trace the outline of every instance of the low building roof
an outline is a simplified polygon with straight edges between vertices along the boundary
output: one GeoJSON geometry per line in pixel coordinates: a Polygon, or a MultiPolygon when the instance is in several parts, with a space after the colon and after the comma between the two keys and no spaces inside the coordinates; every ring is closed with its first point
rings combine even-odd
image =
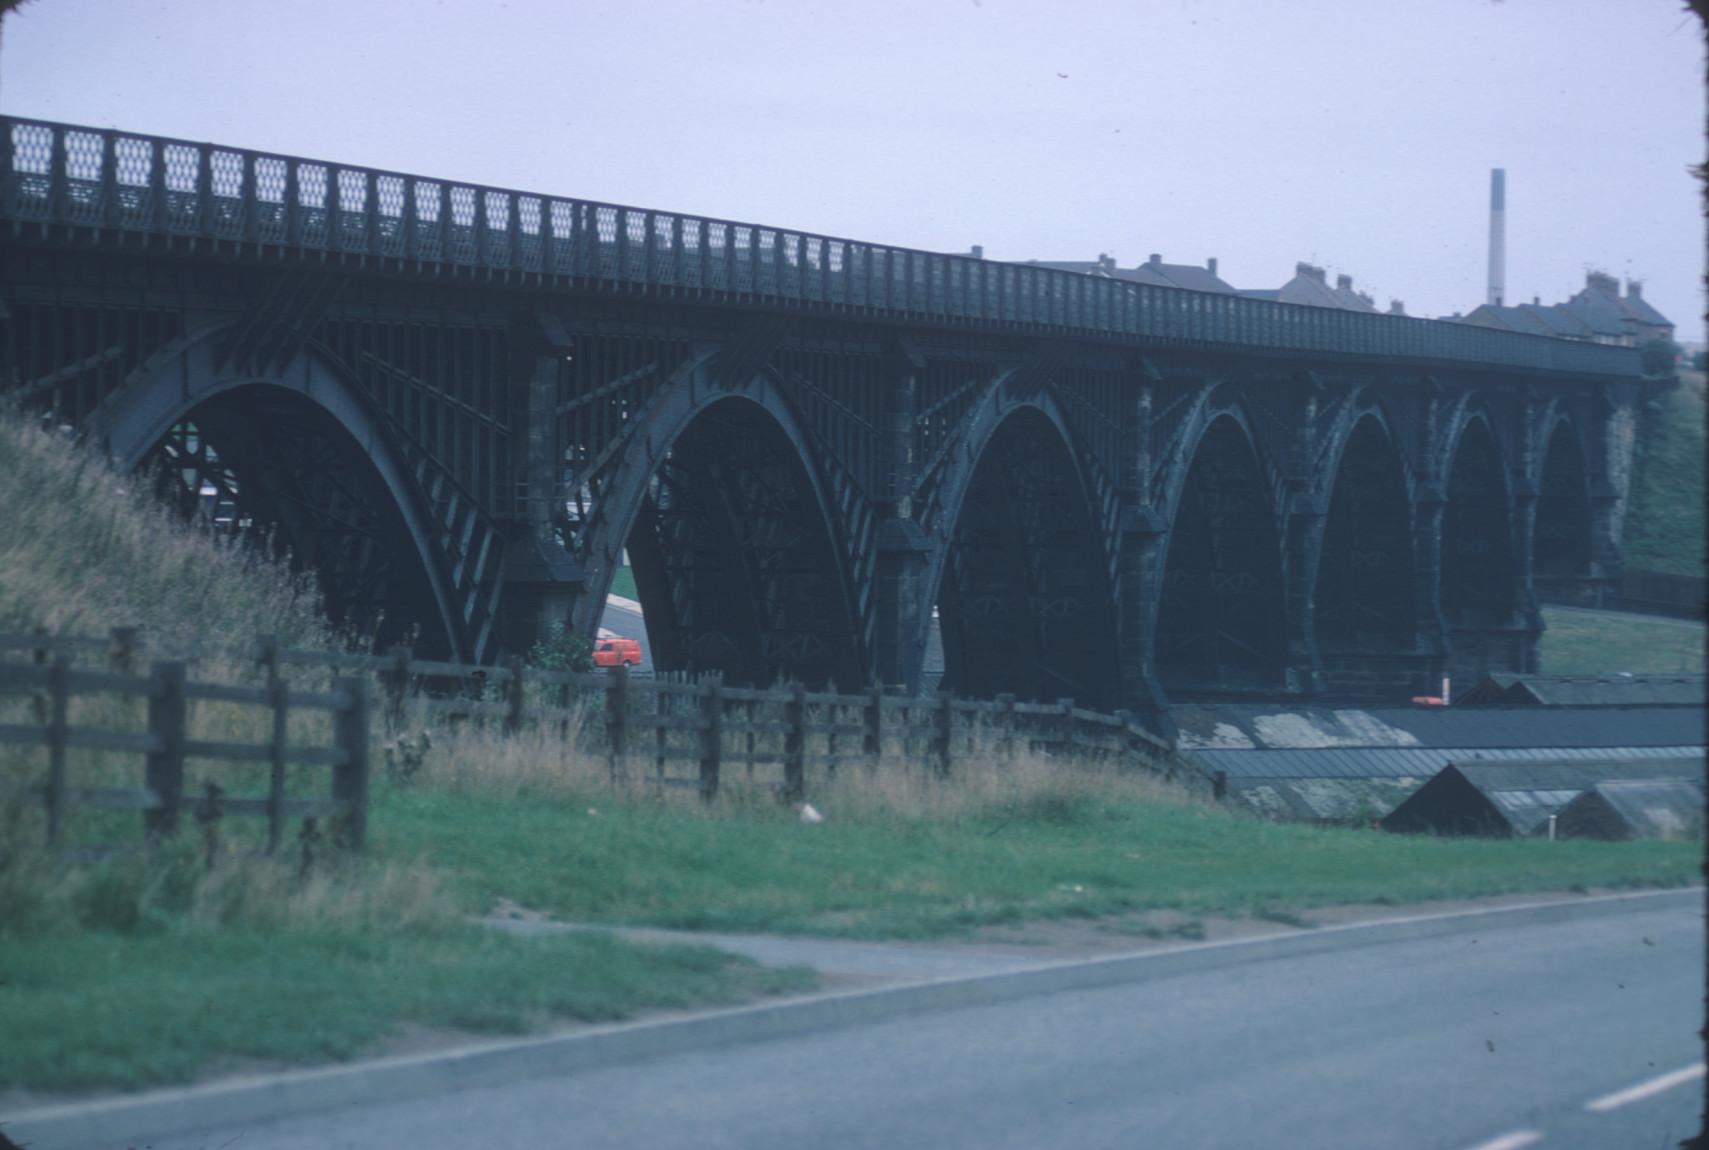
{"type": "Polygon", "coordinates": [[[1705,702],[1706,676],[1699,673],[1639,674],[1624,673],[1589,676],[1554,676],[1494,673],[1454,700],[1454,706],[1507,705],[1642,705],[1703,706],[1705,702]]]}
{"type": "MultiPolygon", "coordinates": [[[[1694,770],[1705,752],[1703,706],[1552,706],[1526,705],[1346,707],[1282,706],[1274,703],[1182,704],[1171,708],[1180,751],[1209,773],[1222,773],[1232,794],[1271,817],[1325,821],[1350,821],[1374,817],[1395,808],[1452,764],[1474,772],[1487,768],[1510,768],[1509,780],[1523,780],[1526,764],[1667,761],[1674,772],[1694,770]]],[[[1508,796],[1516,819],[1544,801],[1541,797],[1508,796]]],[[[1557,806],[1600,777],[1593,769],[1588,782],[1546,799],[1557,806]]],[[[1500,789],[1550,791],[1566,787],[1525,785],[1500,789]]]]}
{"type": "Polygon", "coordinates": [[[1238,703],[1234,704],[1183,704],[1170,708],[1181,750],[1297,750],[1343,748],[1542,748],[1704,745],[1704,707],[1656,706],[1543,707],[1531,706],[1377,706],[1371,707],[1285,706],[1274,703],[1238,703]]]}
{"type": "Polygon", "coordinates": [[[1546,820],[1589,789],[1612,781],[1693,779],[1702,771],[1701,748],[1691,755],[1524,760],[1503,762],[1458,761],[1448,764],[1381,820],[1387,830],[1452,834],[1498,834],[1529,835],[1546,826],[1546,820]]]}
{"type": "Polygon", "coordinates": [[[1557,814],[1557,835],[1563,837],[1587,837],[1611,839],[1701,836],[1704,824],[1704,788],[1701,778],[1610,779],[1599,783],[1574,797],[1557,814]]]}

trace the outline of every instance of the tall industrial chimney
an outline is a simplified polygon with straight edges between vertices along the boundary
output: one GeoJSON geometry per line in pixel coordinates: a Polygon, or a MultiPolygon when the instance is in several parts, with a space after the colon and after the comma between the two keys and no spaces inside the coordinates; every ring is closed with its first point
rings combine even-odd
{"type": "Polygon", "coordinates": [[[1497,307],[1502,306],[1505,288],[1505,169],[1497,168],[1491,171],[1489,242],[1488,303],[1497,307]]]}

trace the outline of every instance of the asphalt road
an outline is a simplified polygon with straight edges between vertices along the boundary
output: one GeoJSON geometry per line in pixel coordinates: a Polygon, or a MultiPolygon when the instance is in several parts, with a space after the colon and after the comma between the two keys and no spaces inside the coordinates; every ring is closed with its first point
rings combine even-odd
{"type": "Polygon", "coordinates": [[[1365,946],[931,1014],[850,1029],[644,1063],[153,1143],[157,1149],[307,1150],[311,1147],[455,1147],[842,1148],[1239,1147],[1487,1149],[1625,1147],[1664,1150],[1696,1129],[1702,1102],[1704,923],[1700,909],[1649,909],[1609,917],[1365,946]]]}

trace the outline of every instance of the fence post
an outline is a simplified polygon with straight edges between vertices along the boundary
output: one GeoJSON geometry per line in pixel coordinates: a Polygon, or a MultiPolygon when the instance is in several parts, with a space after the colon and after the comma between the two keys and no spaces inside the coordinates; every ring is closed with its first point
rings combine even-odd
{"type": "Polygon", "coordinates": [[[1015,752],[1016,714],[1015,710],[1016,698],[1013,693],[1001,693],[996,696],[999,729],[998,740],[999,753],[1004,757],[1012,758],[1015,752]]]}
{"type": "Polygon", "coordinates": [[[935,767],[939,775],[946,776],[950,773],[953,723],[953,692],[940,693],[934,712],[933,754],[935,767]]]}
{"type": "Polygon", "coordinates": [[[402,644],[391,647],[390,653],[393,663],[382,675],[383,688],[385,693],[388,729],[394,732],[402,729],[404,705],[412,675],[413,648],[402,644]]]}
{"type": "Polygon", "coordinates": [[[505,688],[505,699],[506,709],[504,721],[504,731],[508,734],[515,734],[521,727],[523,714],[524,692],[524,663],[522,657],[517,655],[511,655],[504,658],[503,665],[508,673],[505,688]]]}
{"type": "Polygon", "coordinates": [[[1118,768],[1126,768],[1130,765],[1129,760],[1133,758],[1132,766],[1135,770],[1144,765],[1137,761],[1136,741],[1133,737],[1132,730],[1136,720],[1132,712],[1124,709],[1115,712],[1115,716],[1120,722],[1117,737],[1117,748],[1118,768]]]}
{"type": "Polygon", "coordinates": [[[159,805],[145,813],[145,830],[151,839],[171,835],[176,829],[182,806],[187,708],[186,697],[186,665],[182,662],[155,662],[152,669],[153,684],[148,705],[148,731],[159,740],[160,749],[147,755],[145,774],[146,785],[156,796],[159,805]]]}
{"type": "Polygon", "coordinates": [[[267,854],[272,855],[278,851],[283,832],[286,771],[286,757],[289,708],[288,689],[283,680],[275,674],[268,681],[269,703],[272,710],[272,729],[269,749],[270,761],[270,774],[267,810],[268,826],[268,839],[267,854]]]}
{"type": "Polygon", "coordinates": [[[276,634],[268,634],[259,637],[257,663],[266,671],[269,681],[279,676],[281,642],[276,634]]]}
{"type": "Polygon", "coordinates": [[[750,696],[745,705],[744,712],[745,720],[749,728],[745,737],[745,770],[747,782],[751,785],[755,774],[757,737],[753,728],[759,712],[757,700],[750,696]]]}
{"type": "MultiPolygon", "coordinates": [[[[669,734],[668,723],[669,719],[671,692],[655,689],[655,698],[654,756],[655,760],[654,769],[655,777],[659,780],[662,794],[663,782],[668,771],[669,734]]],[[[655,688],[660,685],[659,681],[655,678],[655,688]]],[[[686,679],[686,673],[681,677],[686,679]]]]}
{"type": "Polygon", "coordinates": [[[129,674],[134,670],[139,638],[139,628],[131,625],[111,628],[111,646],[109,656],[109,665],[111,670],[120,674],[129,674]]]}
{"type": "Polygon", "coordinates": [[[47,732],[49,756],[49,781],[45,797],[47,813],[49,846],[57,845],[61,832],[65,808],[70,659],[65,653],[54,655],[49,671],[49,688],[47,732]]]}
{"type": "Polygon", "coordinates": [[[702,732],[701,753],[699,765],[700,779],[700,793],[703,800],[711,801],[719,791],[723,730],[723,695],[721,674],[714,673],[706,678],[702,687],[704,693],[699,697],[704,728],[702,732]]]}
{"type": "Polygon", "coordinates": [[[1063,754],[1065,758],[1073,758],[1076,753],[1076,738],[1075,719],[1073,713],[1074,701],[1070,696],[1059,700],[1063,715],[1063,754]]]}
{"type": "Polygon", "coordinates": [[[1223,770],[1216,770],[1212,778],[1212,788],[1213,798],[1220,801],[1226,797],[1227,789],[1227,772],[1223,770]]]}
{"type": "Polygon", "coordinates": [[[875,767],[882,758],[883,734],[883,689],[875,685],[868,690],[864,718],[866,728],[863,740],[863,751],[873,762],[875,767]]]}
{"type": "Polygon", "coordinates": [[[834,778],[838,765],[838,748],[839,741],[836,729],[840,715],[840,708],[833,703],[826,708],[827,725],[826,730],[826,751],[825,770],[828,778],[834,778]]]}
{"type": "Polygon", "coordinates": [[[340,845],[355,853],[361,853],[365,847],[367,806],[369,785],[369,760],[368,747],[370,700],[368,681],[364,678],[338,677],[333,680],[333,692],[348,694],[350,706],[334,714],[335,747],[344,752],[344,761],[335,768],[333,779],[333,798],[346,804],[340,823],[340,845]]]}
{"type": "Polygon", "coordinates": [[[611,780],[615,783],[622,774],[627,752],[627,718],[628,672],[627,665],[619,664],[611,669],[605,694],[606,722],[608,741],[608,764],[611,780]]]}
{"type": "Polygon", "coordinates": [[[788,801],[799,802],[805,797],[804,772],[806,748],[806,689],[802,683],[791,684],[786,710],[787,726],[784,769],[784,796],[788,801]]]}
{"type": "MultiPolygon", "coordinates": [[[[51,655],[51,649],[48,629],[42,626],[37,626],[31,631],[36,643],[31,652],[33,663],[38,666],[48,666],[51,655]]],[[[37,724],[46,725],[50,720],[50,698],[39,694],[33,699],[36,720],[37,724]]]]}

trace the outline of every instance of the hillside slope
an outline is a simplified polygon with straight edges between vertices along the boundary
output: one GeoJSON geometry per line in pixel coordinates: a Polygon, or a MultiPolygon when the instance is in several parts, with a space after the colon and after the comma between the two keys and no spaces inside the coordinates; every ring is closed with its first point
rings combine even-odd
{"type": "Polygon", "coordinates": [[[327,645],[331,640],[312,581],[258,555],[255,550],[183,521],[153,497],[148,485],[117,474],[102,457],[12,411],[0,410],[0,631],[20,631],[42,625],[56,632],[98,635],[117,625],[136,625],[165,641],[206,640],[231,644],[273,632],[294,645],[327,645]]]}
{"type": "Polygon", "coordinates": [[[1705,374],[1682,371],[1680,385],[1650,401],[1641,412],[1638,431],[1640,445],[1634,468],[1624,540],[1628,567],[1684,575],[1704,575],[1705,487],[1705,374]]]}

